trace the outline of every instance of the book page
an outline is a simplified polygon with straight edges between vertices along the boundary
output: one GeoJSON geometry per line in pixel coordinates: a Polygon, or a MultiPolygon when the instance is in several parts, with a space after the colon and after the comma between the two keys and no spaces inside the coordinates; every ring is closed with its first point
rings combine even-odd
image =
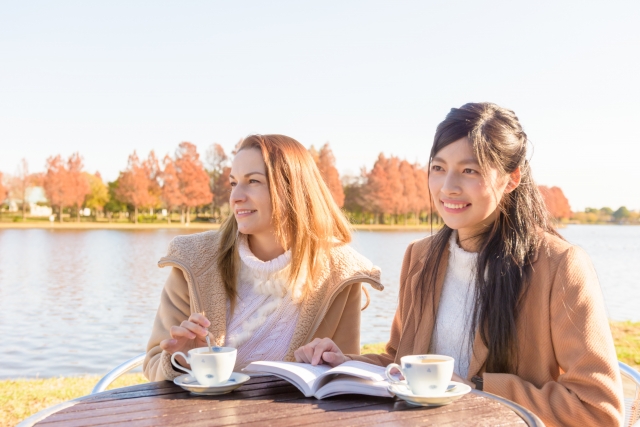
{"type": "Polygon", "coordinates": [[[364,362],[356,361],[348,361],[340,365],[325,372],[322,376],[337,374],[341,374],[348,375],[372,381],[387,381],[385,373],[386,368],[364,362]]]}
{"type": "Polygon", "coordinates": [[[320,388],[315,392],[314,396],[319,399],[332,396],[344,394],[358,394],[385,397],[394,397],[387,389],[389,383],[386,381],[372,381],[351,376],[338,375],[320,388]]]}
{"type": "Polygon", "coordinates": [[[304,363],[273,361],[257,361],[249,364],[243,371],[251,374],[252,372],[261,373],[267,373],[279,376],[297,386],[307,398],[313,394],[313,387],[317,378],[332,368],[326,365],[315,366],[304,363]]]}

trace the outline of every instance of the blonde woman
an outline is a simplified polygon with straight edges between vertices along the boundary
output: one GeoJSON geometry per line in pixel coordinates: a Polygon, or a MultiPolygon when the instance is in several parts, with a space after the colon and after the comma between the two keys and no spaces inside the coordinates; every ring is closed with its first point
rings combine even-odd
{"type": "MultiPolygon", "coordinates": [[[[207,333],[215,345],[237,347],[236,371],[256,360],[294,360],[294,350],[318,337],[328,337],[351,353],[359,353],[361,297],[362,285],[365,281],[380,291],[379,270],[347,245],[351,239],[349,224],[332,197],[308,151],[294,139],[280,135],[253,135],[242,141],[232,163],[230,182],[232,188],[229,202],[232,213],[219,230],[177,237],[171,242],[168,254],[159,261],[160,267],[171,266],[172,270],[165,285],[147,349],[143,372],[150,381],[170,380],[182,374],[171,366],[170,358],[174,352],[205,346],[207,333]]],[[[179,355],[176,360],[187,368],[187,362],[179,355]]]]}

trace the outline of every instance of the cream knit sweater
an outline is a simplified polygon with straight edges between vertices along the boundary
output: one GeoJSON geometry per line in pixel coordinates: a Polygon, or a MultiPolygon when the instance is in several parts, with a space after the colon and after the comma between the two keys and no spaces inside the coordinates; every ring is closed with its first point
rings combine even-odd
{"type": "MultiPolygon", "coordinates": [[[[234,370],[239,371],[253,361],[262,360],[284,360],[296,327],[300,311],[299,305],[294,302],[293,294],[299,294],[301,286],[290,286],[286,281],[291,261],[291,252],[289,251],[272,260],[264,262],[259,259],[251,252],[246,237],[242,236],[239,241],[239,254],[241,263],[237,286],[238,299],[232,316],[230,312],[230,306],[227,301],[228,336],[225,342],[226,346],[236,347],[238,351],[234,370]]],[[[303,281],[297,282],[302,285],[303,281]]]]}
{"type": "Polygon", "coordinates": [[[470,339],[470,330],[474,305],[477,253],[466,252],[457,243],[457,231],[454,231],[449,242],[449,258],[441,296],[432,340],[429,349],[429,353],[449,356],[455,358],[454,372],[463,378],[467,378],[472,350],[472,339],[470,339]]]}

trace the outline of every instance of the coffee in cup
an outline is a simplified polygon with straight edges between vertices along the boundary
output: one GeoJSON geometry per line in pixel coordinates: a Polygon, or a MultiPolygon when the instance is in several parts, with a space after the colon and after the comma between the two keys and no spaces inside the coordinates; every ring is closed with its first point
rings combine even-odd
{"type": "Polygon", "coordinates": [[[216,347],[214,353],[207,347],[201,347],[192,349],[188,351],[188,356],[181,352],[174,353],[171,357],[171,362],[174,367],[187,373],[196,378],[199,384],[206,386],[215,386],[220,385],[228,381],[232,374],[236,359],[237,349],[230,347],[216,347]],[[177,355],[183,356],[190,365],[192,370],[183,367],[174,360],[177,355]]]}
{"type": "Polygon", "coordinates": [[[405,384],[405,383],[392,377],[390,373],[393,368],[398,369],[402,374],[406,380],[406,384],[414,395],[425,396],[431,396],[442,395],[446,390],[452,377],[454,366],[454,358],[442,355],[409,355],[401,358],[401,366],[395,363],[388,365],[385,372],[387,377],[391,384],[405,384]]]}

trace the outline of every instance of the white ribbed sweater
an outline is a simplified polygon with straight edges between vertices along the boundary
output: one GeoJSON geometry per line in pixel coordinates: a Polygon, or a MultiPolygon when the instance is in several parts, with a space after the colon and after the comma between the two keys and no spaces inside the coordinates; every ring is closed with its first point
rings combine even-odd
{"type": "Polygon", "coordinates": [[[230,306],[227,302],[227,337],[225,341],[226,346],[236,347],[238,351],[234,370],[239,371],[253,361],[262,360],[283,360],[288,350],[299,317],[299,305],[295,303],[292,294],[299,292],[298,287],[289,286],[286,280],[291,260],[290,250],[273,260],[264,262],[255,257],[249,247],[246,237],[242,236],[239,240],[239,253],[241,264],[237,286],[237,301],[233,315],[230,315],[230,306]]]}
{"type": "Polygon", "coordinates": [[[457,243],[457,231],[454,231],[451,236],[449,258],[445,278],[439,303],[434,332],[429,349],[429,353],[434,354],[448,355],[455,359],[454,372],[463,378],[467,378],[473,341],[469,334],[472,318],[475,294],[475,289],[477,254],[464,251],[457,243]]]}

